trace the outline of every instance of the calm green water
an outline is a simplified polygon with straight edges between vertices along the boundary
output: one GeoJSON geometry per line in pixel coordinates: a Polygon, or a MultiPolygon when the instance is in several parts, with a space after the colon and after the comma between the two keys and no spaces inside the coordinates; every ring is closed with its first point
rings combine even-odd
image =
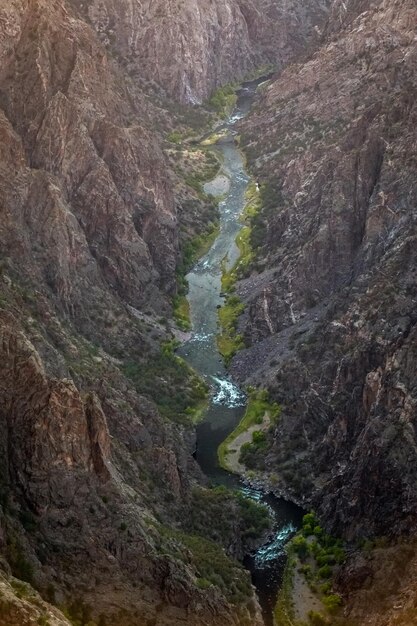
{"type": "Polygon", "coordinates": [[[302,512],[298,507],[283,500],[246,486],[235,476],[221,469],[217,461],[217,448],[239,422],[245,412],[246,396],[228,375],[216,345],[218,306],[222,304],[221,289],[222,260],[227,256],[229,266],[233,265],[239,253],[235,244],[235,238],[241,227],[239,219],[245,204],[245,194],[249,181],[240,152],[235,143],[235,123],[249,112],[260,80],[243,84],[238,94],[237,106],[222,128],[227,131],[227,136],[216,144],[223,157],[223,172],[230,180],[230,188],[225,199],[220,203],[220,232],[211,249],[197,264],[188,275],[189,289],[188,299],[190,304],[193,332],[190,340],[178,351],[208,382],[212,391],[210,403],[204,419],[197,429],[197,445],[196,458],[205,474],[216,484],[222,484],[234,489],[238,489],[250,497],[268,505],[275,520],[273,538],[246,559],[245,564],[251,572],[262,608],[265,622],[268,626],[272,624],[272,611],[281,582],[286,559],[284,545],[300,525],[302,512]]]}

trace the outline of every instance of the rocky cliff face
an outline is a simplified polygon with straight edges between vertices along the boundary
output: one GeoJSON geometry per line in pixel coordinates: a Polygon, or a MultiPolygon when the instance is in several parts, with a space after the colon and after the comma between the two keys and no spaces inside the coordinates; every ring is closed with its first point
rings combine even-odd
{"type": "Polygon", "coordinates": [[[346,601],[344,612],[351,623],[384,626],[412,624],[416,619],[416,566],[414,536],[417,520],[416,461],[417,454],[416,321],[416,203],[415,140],[417,75],[415,69],[417,12],[413,1],[368,1],[333,2],[320,47],[306,60],[288,68],[261,93],[256,111],[242,126],[242,143],[259,184],[263,208],[252,224],[252,242],[258,253],[254,271],[239,283],[238,291],[249,307],[240,322],[248,348],[235,358],[231,371],[244,382],[266,386],[283,408],[278,424],[269,434],[268,454],[254,455],[259,478],[270,488],[317,510],[329,530],[348,539],[349,557],[339,572],[335,585],[346,601]],[[358,540],[368,537],[365,549],[358,550],[358,540]]]}
{"type": "Polygon", "coordinates": [[[417,569],[416,547],[414,539],[401,541],[391,546],[383,545],[385,540],[381,539],[374,548],[352,556],[341,570],[337,581],[338,587],[345,597],[348,605],[349,617],[356,624],[368,624],[372,626],[407,626],[415,623],[417,615],[416,600],[416,591],[417,569]]]}
{"type": "Polygon", "coordinates": [[[417,505],[416,475],[417,447],[416,443],[417,393],[415,382],[416,360],[416,201],[415,140],[417,75],[415,30],[417,21],[416,3],[406,0],[369,2],[334,2],[320,48],[306,61],[290,67],[265,89],[252,116],[243,126],[243,144],[258,182],[264,207],[253,223],[252,240],[258,251],[258,270],[240,283],[238,291],[249,306],[241,324],[249,348],[235,359],[232,370],[242,381],[266,384],[284,411],[271,438],[268,456],[258,462],[277,488],[306,503],[314,503],[330,529],[351,539],[365,536],[409,532],[415,529],[417,505]]]}
{"type": "Polygon", "coordinates": [[[314,40],[316,36],[313,26],[323,20],[327,5],[324,0],[278,2],[271,0],[233,0],[208,2],[168,0],[160,1],[150,0],[139,3],[123,0],[119,3],[112,0],[90,0],[82,4],[77,3],[88,16],[105,44],[124,59],[132,75],[147,79],[163,87],[169,95],[186,103],[200,103],[207,98],[214,88],[227,82],[238,80],[255,68],[268,63],[283,65],[296,53],[305,49],[307,40],[314,40]]]}
{"type": "Polygon", "coordinates": [[[415,313],[416,188],[414,127],[416,118],[415,30],[417,15],[413,2],[380,2],[372,7],[366,2],[334,3],[323,46],[305,63],[292,66],[265,90],[250,121],[243,128],[244,144],[261,187],[263,208],[254,225],[253,242],[259,245],[259,271],[240,284],[240,292],[250,305],[243,326],[250,348],[235,360],[234,371],[243,379],[259,382],[265,379],[284,410],[265,466],[286,489],[315,503],[332,529],[350,536],[411,530],[416,522],[415,464],[417,451],[415,435],[416,404],[415,313]],[[257,365],[257,373],[249,375],[253,359],[257,365]]]}
{"type": "MultiPolygon", "coordinates": [[[[327,25],[320,31],[327,4],[316,1],[229,0],[225,2],[141,2],[101,0],[11,0],[0,7],[0,451],[0,526],[1,574],[0,623],[67,623],[65,618],[17,583],[10,574],[33,583],[50,602],[63,607],[80,623],[215,625],[261,623],[247,574],[208,538],[203,515],[191,526],[189,512],[196,498],[203,513],[203,480],[193,460],[193,430],[182,419],[169,419],[185,410],[195,382],[170,353],[168,323],[176,282],[180,227],[192,230],[193,213],[181,204],[180,183],[165,152],[162,134],[176,126],[167,105],[167,95],[184,105],[203,101],[217,85],[239,78],[259,64],[273,63],[282,69],[294,56],[300,59],[267,88],[243,133],[243,144],[260,184],[264,207],[253,228],[253,243],[259,247],[257,271],[238,286],[249,307],[241,326],[250,348],[236,359],[232,369],[242,380],[266,384],[284,409],[262,470],[276,490],[316,506],[330,529],[349,538],[414,529],[416,505],[415,272],[415,36],[416,10],[411,0],[332,2],[327,25]],[[170,404],[174,384],[183,406],[170,404]],[[314,44],[318,51],[307,60],[300,55],[314,44]]],[[[228,555],[242,555],[244,547],[238,518],[223,544],[228,555]]],[[[221,503],[229,519],[240,516],[235,501],[221,503]]],[[[352,565],[352,581],[362,568],[352,565]]]]}
{"type": "MultiPolygon", "coordinates": [[[[0,623],[67,623],[33,595],[30,589],[16,591],[10,573],[35,585],[47,600],[64,608],[76,623],[124,624],[240,624],[249,619],[261,623],[248,575],[218,545],[201,537],[191,541],[182,524],[196,485],[204,482],[192,457],[194,438],[190,425],[176,418],[195,390],[195,381],[162,343],[172,339],[165,317],[170,315],[178,255],[178,198],[174,198],[174,175],[165,156],[160,132],[154,128],[169,115],[154,108],[117,59],[106,49],[80,7],[65,1],[17,0],[0,6],[0,131],[2,148],[0,158],[0,380],[0,540],[2,583],[0,623]],[[181,388],[182,407],[167,407],[163,417],[151,398],[170,400],[173,384],[181,388]],[[223,588],[198,581],[212,574],[225,577],[223,588]],[[209,552],[216,568],[206,573],[203,557],[209,552]]],[[[224,546],[231,557],[244,549],[240,541],[224,546]]],[[[223,505],[237,514],[236,504],[231,501],[223,505]]]]}
{"type": "Polygon", "coordinates": [[[90,307],[92,297],[97,301],[109,287],[134,306],[147,302],[156,307],[163,308],[163,297],[157,290],[173,291],[177,241],[175,205],[164,166],[164,157],[149,129],[149,112],[138,93],[134,94],[89,27],[69,12],[63,3],[23,2],[3,10],[6,37],[2,50],[1,100],[3,140],[7,154],[2,171],[5,206],[13,206],[13,215],[5,221],[3,238],[5,256],[18,256],[20,263],[28,258],[28,275],[43,273],[42,279],[66,307],[81,313],[87,293],[90,307]],[[15,218],[19,211],[20,223],[15,218]]]}

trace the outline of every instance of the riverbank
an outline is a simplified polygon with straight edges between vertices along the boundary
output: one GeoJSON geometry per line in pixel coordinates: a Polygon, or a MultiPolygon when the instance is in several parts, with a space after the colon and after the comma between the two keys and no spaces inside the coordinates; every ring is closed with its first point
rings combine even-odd
{"type": "Polygon", "coordinates": [[[247,477],[248,471],[244,464],[240,462],[240,457],[243,449],[250,450],[249,446],[254,445],[254,453],[257,447],[261,448],[262,437],[258,433],[265,433],[278,417],[280,412],[280,408],[277,404],[269,402],[267,392],[263,390],[249,390],[248,402],[244,416],[237,426],[220,445],[218,451],[219,464],[226,470],[237,474],[243,477],[247,477]]]}
{"type": "Polygon", "coordinates": [[[229,192],[230,188],[230,181],[228,177],[224,174],[220,168],[220,173],[212,181],[208,182],[204,185],[204,189],[205,193],[209,194],[215,197],[219,197],[223,196],[229,192]]]}
{"type": "Polygon", "coordinates": [[[244,446],[252,443],[254,434],[265,432],[269,427],[271,423],[269,415],[265,413],[260,424],[255,424],[249,427],[243,432],[234,438],[232,436],[230,443],[227,444],[223,452],[223,443],[219,449],[219,461],[224,468],[231,472],[239,475],[245,478],[246,468],[240,461],[241,451],[244,446]]]}
{"type": "Polygon", "coordinates": [[[302,565],[299,559],[293,555],[290,555],[287,561],[284,574],[282,587],[279,593],[276,605],[274,609],[274,626],[300,626],[310,623],[311,612],[322,615],[325,611],[323,604],[320,599],[311,589],[304,575],[300,570],[302,565]]]}
{"type": "MultiPolygon", "coordinates": [[[[273,620],[272,615],[285,564],[285,544],[300,525],[302,513],[298,507],[278,498],[266,495],[262,490],[243,485],[237,476],[222,468],[218,460],[218,447],[238,426],[253,404],[250,399],[247,407],[247,397],[231,378],[220,355],[217,343],[218,327],[218,311],[224,303],[222,284],[225,261],[229,270],[235,265],[240,255],[236,240],[243,227],[241,217],[247,204],[247,195],[250,179],[245,170],[244,158],[237,144],[235,123],[247,114],[256,92],[258,80],[243,86],[238,92],[237,106],[230,116],[216,132],[221,133],[220,141],[208,135],[205,139],[219,151],[222,163],[221,169],[204,187],[204,191],[220,195],[219,210],[219,230],[212,246],[186,276],[189,287],[187,297],[189,305],[192,333],[188,341],[179,348],[178,352],[206,382],[210,388],[210,402],[203,420],[197,426],[197,443],[195,456],[204,473],[214,485],[222,485],[239,492],[257,502],[267,504],[273,518],[273,533],[269,536],[268,541],[247,557],[247,567],[251,573],[261,605],[266,626],[272,626],[273,620]]],[[[259,407],[265,399],[257,399],[257,414],[252,426],[268,428],[272,416],[265,406],[259,413],[259,407]]]]}

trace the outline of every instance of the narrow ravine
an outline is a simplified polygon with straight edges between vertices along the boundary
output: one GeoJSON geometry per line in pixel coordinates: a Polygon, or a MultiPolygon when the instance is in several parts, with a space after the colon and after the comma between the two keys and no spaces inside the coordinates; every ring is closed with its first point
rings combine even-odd
{"type": "Polygon", "coordinates": [[[220,206],[220,232],[211,249],[197,264],[188,275],[189,289],[188,299],[190,306],[193,331],[190,339],[178,352],[203,376],[212,389],[211,400],[204,419],[197,428],[197,447],[196,458],[205,474],[216,484],[222,484],[230,488],[240,490],[250,497],[268,505],[274,517],[274,537],[246,559],[245,565],[251,572],[253,581],[256,586],[266,625],[271,626],[273,622],[273,608],[281,583],[286,558],[284,548],[285,544],[300,524],[302,512],[299,508],[283,500],[246,486],[238,478],[219,467],[217,459],[218,446],[236,426],[243,416],[246,404],[246,396],[229,377],[217,348],[216,343],[218,308],[223,302],[221,291],[222,260],[227,256],[229,266],[234,265],[239,253],[234,240],[241,227],[239,219],[245,204],[245,194],[249,181],[240,152],[235,142],[235,123],[249,112],[258,86],[264,79],[258,79],[244,84],[238,92],[238,102],[233,112],[221,128],[223,137],[216,144],[223,157],[222,175],[208,187],[207,191],[214,191],[213,186],[219,185],[219,191],[226,192],[220,206]]]}

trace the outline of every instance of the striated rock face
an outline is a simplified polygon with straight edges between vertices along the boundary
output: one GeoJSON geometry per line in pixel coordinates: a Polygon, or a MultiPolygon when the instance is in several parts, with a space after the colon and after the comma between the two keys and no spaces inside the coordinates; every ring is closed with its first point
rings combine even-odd
{"type": "Polygon", "coordinates": [[[415,3],[409,0],[352,1],[334,2],[320,48],[306,61],[287,68],[262,94],[256,110],[243,126],[243,144],[260,185],[264,208],[253,224],[253,242],[258,248],[258,271],[240,283],[239,291],[249,307],[241,326],[250,347],[235,359],[232,370],[243,381],[266,385],[284,408],[263,468],[280,490],[305,503],[314,503],[330,529],[348,538],[407,532],[415,530],[417,505],[416,472],[417,463],[416,314],[416,210],[417,192],[415,127],[417,119],[416,30],[417,14],[415,3]]]}
{"type": "MultiPolygon", "coordinates": [[[[163,417],[154,403],[137,391],[154,398],[154,387],[165,389],[172,378],[182,394],[190,379],[161,349],[161,343],[173,338],[166,326],[176,288],[179,228],[173,176],[160,133],[173,127],[167,112],[156,108],[126,70],[126,64],[101,42],[93,23],[95,6],[88,7],[92,22],[78,3],[61,0],[17,0],[0,4],[0,397],[0,551],[6,572],[2,587],[0,623],[67,623],[35,597],[36,606],[12,592],[16,585],[9,573],[34,585],[49,602],[63,607],[76,623],[171,625],[176,623],[222,625],[262,622],[248,574],[215,543],[205,544],[201,533],[192,542],[184,529],[183,512],[189,510],[194,487],[205,482],[192,457],[195,446],[193,429],[187,424],[163,417]],[[206,587],[203,564],[206,548],[230,583],[206,587]]],[[[238,537],[227,553],[243,554],[243,539],[238,537]]],[[[119,20],[119,2],[112,18],[119,20]]]]}
{"type": "Polygon", "coordinates": [[[130,93],[128,84],[108,58],[92,29],[72,15],[62,2],[44,3],[40,2],[22,2],[13,9],[2,9],[2,22],[13,36],[5,39],[2,49],[1,92],[1,130],[7,158],[3,159],[1,190],[5,209],[14,212],[3,220],[2,249],[12,260],[16,254],[20,263],[27,259],[29,275],[43,273],[42,278],[63,304],[75,313],[80,311],[87,294],[97,300],[110,288],[136,307],[148,301],[153,307],[163,308],[164,296],[157,291],[173,292],[177,245],[175,205],[161,150],[148,128],[148,112],[139,95],[130,93]]]}
{"type": "Polygon", "coordinates": [[[90,0],[82,5],[106,45],[128,62],[129,71],[161,86],[172,96],[184,103],[200,103],[209,96],[214,88],[227,82],[239,80],[249,71],[263,64],[272,63],[282,66],[295,54],[305,49],[307,39],[315,40],[316,34],[312,26],[321,22],[325,14],[327,2],[318,0],[281,2],[270,0],[233,0],[206,2],[198,0],[148,0],[138,3],[127,0],[90,0]]]}
{"type": "Polygon", "coordinates": [[[110,439],[106,420],[97,397],[91,395],[84,401],[71,379],[53,380],[47,378],[40,356],[24,335],[20,333],[3,319],[0,338],[1,352],[1,389],[2,411],[7,423],[4,433],[4,447],[8,449],[10,481],[25,491],[25,495],[36,508],[36,513],[42,513],[51,505],[69,506],[73,500],[75,487],[74,474],[83,473],[88,474],[93,473],[105,480],[110,477],[106,467],[110,454],[110,439]]]}

